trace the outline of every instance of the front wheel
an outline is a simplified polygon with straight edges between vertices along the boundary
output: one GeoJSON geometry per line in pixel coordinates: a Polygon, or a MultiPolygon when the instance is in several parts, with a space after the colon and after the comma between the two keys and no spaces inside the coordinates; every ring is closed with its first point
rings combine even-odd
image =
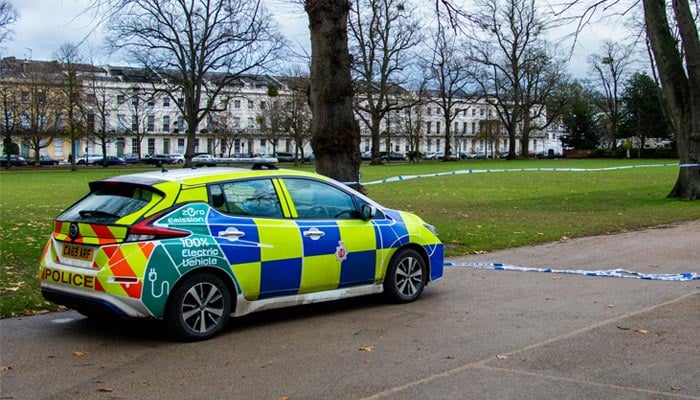
{"type": "Polygon", "coordinates": [[[416,300],[422,293],[425,287],[427,272],[426,264],[422,256],[416,251],[412,249],[403,249],[396,253],[392,259],[388,267],[384,282],[384,293],[390,301],[398,303],[406,303],[416,300]]]}
{"type": "Polygon", "coordinates": [[[188,277],[176,286],[169,299],[166,311],[166,321],[171,332],[180,340],[189,341],[205,340],[213,337],[221,331],[226,325],[230,316],[231,304],[230,291],[224,282],[214,274],[208,273],[200,273],[188,277]]]}

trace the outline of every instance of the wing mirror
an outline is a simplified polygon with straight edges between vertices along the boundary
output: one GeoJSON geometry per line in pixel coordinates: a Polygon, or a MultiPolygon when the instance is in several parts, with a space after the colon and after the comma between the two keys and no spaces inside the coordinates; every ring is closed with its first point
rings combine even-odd
{"type": "Polygon", "coordinates": [[[361,218],[364,220],[368,220],[373,219],[376,215],[377,211],[376,207],[369,205],[365,204],[361,206],[361,212],[360,210],[361,218]]]}

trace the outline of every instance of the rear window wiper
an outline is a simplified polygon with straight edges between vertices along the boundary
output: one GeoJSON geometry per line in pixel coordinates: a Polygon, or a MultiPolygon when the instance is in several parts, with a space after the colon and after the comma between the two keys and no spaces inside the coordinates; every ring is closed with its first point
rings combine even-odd
{"type": "Polygon", "coordinates": [[[89,218],[93,217],[98,218],[102,217],[121,218],[121,216],[116,214],[111,213],[99,210],[80,210],[79,214],[81,218],[89,218]]]}

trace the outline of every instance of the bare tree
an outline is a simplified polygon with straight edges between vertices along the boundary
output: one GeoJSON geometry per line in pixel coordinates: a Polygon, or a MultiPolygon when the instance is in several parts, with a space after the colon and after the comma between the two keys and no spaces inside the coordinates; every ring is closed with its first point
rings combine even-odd
{"type": "Polygon", "coordinates": [[[308,89],[310,84],[309,77],[297,72],[295,75],[285,79],[290,90],[290,94],[284,100],[282,128],[293,141],[295,144],[295,160],[305,160],[305,155],[304,148],[306,144],[311,138],[311,113],[309,107],[308,89]]]}
{"type": "Polygon", "coordinates": [[[109,39],[114,48],[125,51],[130,57],[161,76],[158,87],[160,92],[171,97],[178,106],[187,124],[186,164],[191,165],[198,126],[210,113],[222,110],[221,103],[217,99],[223,89],[243,74],[256,71],[269,65],[283,45],[283,41],[273,26],[273,20],[263,7],[260,0],[247,1],[227,0],[124,0],[117,2],[106,0],[93,0],[93,6],[107,9],[104,18],[108,23],[109,39]],[[178,102],[177,96],[182,96],[184,102],[178,102]]]}
{"type": "Polygon", "coordinates": [[[39,164],[41,150],[50,146],[59,134],[62,108],[65,103],[60,95],[55,89],[55,77],[60,75],[60,66],[54,63],[39,62],[41,63],[27,62],[24,73],[26,78],[21,88],[21,100],[18,108],[20,127],[20,136],[23,143],[33,151],[35,162],[39,164]]]}
{"type": "Polygon", "coordinates": [[[429,84],[437,88],[433,95],[428,97],[428,101],[436,105],[441,112],[445,128],[444,160],[449,160],[452,153],[453,136],[452,127],[454,121],[459,114],[470,103],[467,89],[473,82],[473,75],[470,73],[466,55],[458,43],[460,42],[458,36],[450,33],[453,32],[440,25],[433,36],[432,57],[426,62],[428,70],[429,84]]]}
{"type": "Polygon", "coordinates": [[[608,138],[609,148],[614,155],[616,151],[617,143],[618,131],[621,120],[621,115],[620,111],[622,101],[621,97],[622,87],[628,76],[628,68],[631,62],[632,47],[611,41],[606,41],[603,45],[603,50],[602,54],[593,54],[589,57],[588,61],[593,73],[594,79],[598,84],[602,90],[603,96],[600,100],[597,105],[607,118],[608,138]]]}
{"type": "Polygon", "coordinates": [[[353,90],[351,74],[351,58],[348,47],[348,14],[350,10],[350,0],[305,0],[304,5],[309,18],[309,24],[311,35],[311,68],[309,98],[313,117],[312,124],[312,146],[316,159],[316,168],[317,172],[343,182],[358,182],[360,162],[360,129],[353,112],[353,90]]]}
{"type": "Polygon", "coordinates": [[[420,43],[421,37],[418,20],[413,15],[412,4],[397,0],[359,0],[354,2],[349,18],[350,36],[352,45],[350,49],[354,57],[353,69],[357,79],[356,83],[357,95],[355,102],[360,117],[371,132],[371,141],[372,165],[381,163],[379,144],[380,140],[381,124],[388,113],[409,106],[398,101],[395,95],[397,86],[402,83],[401,73],[409,62],[410,51],[420,43]]]}
{"type": "Polygon", "coordinates": [[[110,115],[116,111],[114,99],[110,95],[111,91],[109,87],[109,78],[102,76],[102,69],[96,67],[91,63],[89,71],[84,78],[84,88],[85,96],[82,106],[85,122],[86,120],[86,132],[96,143],[100,145],[102,157],[102,165],[107,168],[107,145],[117,139],[117,132],[109,126],[110,115]]]}
{"type": "MultiPolygon", "coordinates": [[[[547,30],[548,25],[536,9],[534,0],[481,0],[477,20],[472,22],[472,29],[469,33],[470,49],[469,59],[477,67],[474,76],[488,102],[494,107],[509,136],[509,158],[515,158],[518,135],[523,133],[521,124],[533,105],[532,100],[544,102],[543,98],[533,98],[527,94],[529,82],[534,82],[535,78],[533,74],[540,71],[542,58],[554,58],[553,54],[546,52],[546,46],[541,34],[547,30]]],[[[526,154],[528,145],[526,139],[521,142],[522,151],[526,154]]],[[[556,66],[553,62],[552,69],[556,66]]]]}
{"type": "Polygon", "coordinates": [[[15,8],[12,3],[6,0],[2,0],[0,3],[0,44],[6,41],[12,37],[13,32],[9,26],[16,22],[19,17],[19,14],[15,8]]]}
{"type": "Polygon", "coordinates": [[[82,132],[82,128],[83,116],[81,111],[83,94],[82,89],[82,85],[79,74],[79,65],[82,60],[78,47],[74,43],[66,42],[59,47],[55,54],[56,59],[62,64],[63,74],[63,79],[60,83],[59,89],[62,94],[65,107],[66,119],[64,122],[64,129],[71,144],[71,170],[76,172],[76,161],[80,150],[79,142],[82,132]]]}

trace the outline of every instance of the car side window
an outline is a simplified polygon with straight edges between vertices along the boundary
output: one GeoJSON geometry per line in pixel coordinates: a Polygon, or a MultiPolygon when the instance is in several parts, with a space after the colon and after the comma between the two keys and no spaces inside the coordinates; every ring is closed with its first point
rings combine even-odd
{"type": "Polygon", "coordinates": [[[313,180],[297,178],[285,178],[284,181],[295,207],[298,217],[302,219],[352,219],[359,218],[359,214],[351,195],[333,186],[326,183],[313,180]]]}
{"type": "Polygon", "coordinates": [[[271,180],[267,179],[236,181],[210,186],[209,190],[210,196],[209,202],[212,207],[223,213],[240,216],[260,217],[269,218],[281,218],[282,215],[280,202],[271,180]]]}

